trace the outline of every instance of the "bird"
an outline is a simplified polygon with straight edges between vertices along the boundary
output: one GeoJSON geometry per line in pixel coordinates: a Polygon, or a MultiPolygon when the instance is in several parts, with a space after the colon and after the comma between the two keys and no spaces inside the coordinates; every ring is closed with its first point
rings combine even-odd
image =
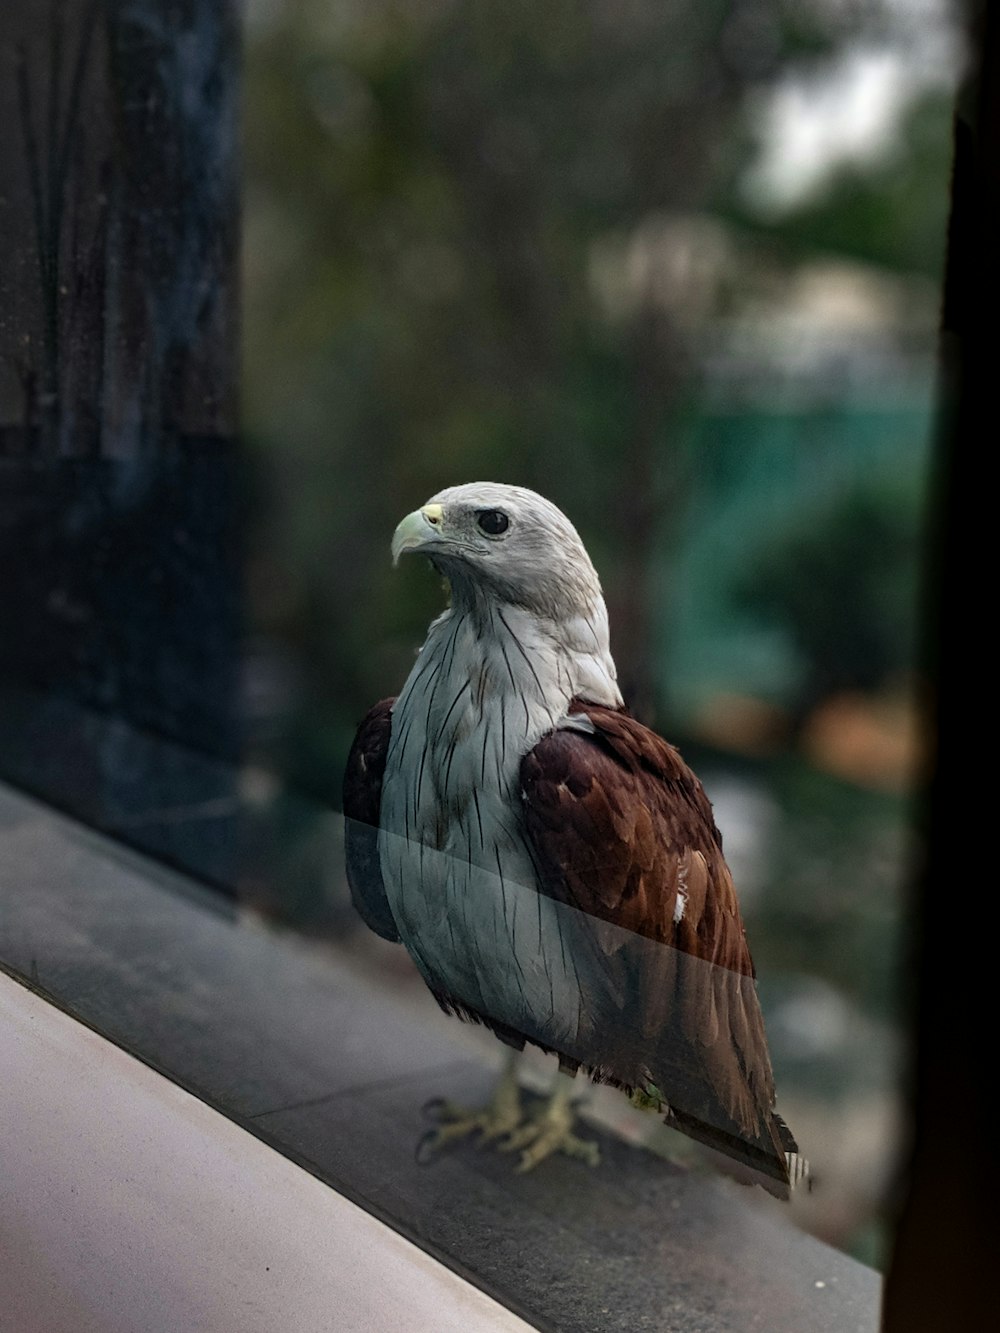
{"type": "Polygon", "coordinates": [[[666,1123],[735,1160],[749,1177],[782,1198],[807,1168],[788,1127],[775,1110],[775,1087],[753,964],[722,842],[705,789],[675,747],[629,713],[619,688],[601,582],[576,528],[555,504],[526,487],[482,481],[447,487],[400,521],[391,540],[392,560],[419,553],[440,573],[450,594],[447,608],[433,620],[399,695],[376,703],[360,723],[347,761],[343,789],[346,870],[353,905],[371,931],[404,946],[444,1012],[491,1029],[509,1049],[504,1072],[487,1106],[466,1109],[437,1099],[425,1108],[436,1123],[419,1145],[421,1161],[467,1137],[520,1154],[517,1170],[529,1170],[557,1152],[596,1166],[599,1146],[576,1133],[575,1074],[618,1086],[638,1105],[661,1113],[666,1123]],[[528,1044],[559,1057],[553,1092],[539,1110],[524,1111],[515,1062],[528,1044]]]}

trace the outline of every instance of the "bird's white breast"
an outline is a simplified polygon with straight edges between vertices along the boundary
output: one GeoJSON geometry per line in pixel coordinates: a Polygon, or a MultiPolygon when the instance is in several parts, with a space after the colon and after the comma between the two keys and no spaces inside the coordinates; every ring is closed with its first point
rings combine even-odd
{"type": "Polygon", "coordinates": [[[546,1036],[553,1042],[576,1035],[580,1009],[580,986],[574,961],[560,934],[560,907],[535,888],[535,873],[521,826],[520,759],[547,732],[566,721],[566,709],[583,676],[606,677],[606,693],[617,694],[612,668],[586,653],[582,671],[576,660],[506,607],[486,627],[472,616],[449,612],[436,621],[394,708],[382,796],[379,845],[383,882],[400,935],[430,985],[519,1031],[546,1036]]]}

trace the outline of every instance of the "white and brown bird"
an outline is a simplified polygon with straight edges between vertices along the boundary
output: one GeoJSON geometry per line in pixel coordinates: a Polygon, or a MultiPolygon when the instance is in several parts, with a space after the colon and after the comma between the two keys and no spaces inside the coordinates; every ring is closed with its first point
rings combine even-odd
{"type": "Polygon", "coordinates": [[[451,1014],[485,1024],[515,1050],[530,1042],[558,1055],[561,1072],[544,1111],[524,1118],[511,1064],[490,1105],[473,1112],[439,1103],[427,1149],[475,1132],[521,1154],[523,1170],[557,1150],[596,1162],[596,1146],[575,1135],[569,1094],[578,1068],[663,1110],[667,1122],[752,1167],[769,1190],[784,1196],[800,1167],[795,1142],[774,1108],[774,1083],[750,954],[710,802],[677,751],[624,708],[609,647],[608,617],[597,574],[574,527],[557,507],[529,489],[476,482],[443,490],[400,523],[391,542],[394,561],[407,551],[425,554],[450,585],[450,606],[433,622],[400,696],[377,703],[360,725],[347,765],[344,788],[347,870],[354,903],[371,930],[404,944],[440,1005],[451,1014]]]}

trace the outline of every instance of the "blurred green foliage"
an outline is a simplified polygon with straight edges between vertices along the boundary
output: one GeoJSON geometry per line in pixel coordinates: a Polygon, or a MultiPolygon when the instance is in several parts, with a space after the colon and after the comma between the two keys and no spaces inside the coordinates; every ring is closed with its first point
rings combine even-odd
{"type": "MultiPolygon", "coordinates": [[[[692,471],[703,464],[682,449],[680,421],[697,408],[699,359],[714,308],[682,277],[664,294],[661,275],[636,269],[632,240],[655,220],[738,213],[738,176],[752,151],[747,100],[790,66],[820,62],[860,31],[856,16],[779,0],[750,3],[513,3],[454,0],[331,6],[314,0],[259,4],[247,44],[245,401],[261,500],[251,584],[256,625],[297,659],[300,718],[285,755],[299,781],[329,798],[353,724],[372,698],[396,690],[441,594],[421,571],[390,572],[385,548],[397,519],[443,485],[485,476],[535,486],[564,507],[577,523],[604,576],[624,684],[643,714],[653,716],[661,693],[655,627],[671,604],[672,550],[692,471]],[[619,256],[620,302],[609,308],[596,269],[605,255],[619,256]]],[[[820,224],[858,208],[858,194],[841,194],[771,227],[768,254],[797,253],[820,224]]],[[[890,219],[898,234],[912,214],[904,210],[890,219]]]]}
{"type": "MultiPolygon", "coordinates": [[[[836,168],[820,193],[806,198],[774,228],[793,254],[819,251],[846,256],[896,272],[923,274],[938,282],[943,272],[949,201],[948,185],[952,147],[952,95],[945,89],[935,87],[915,99],[908,109],[890,151],[872,163],[845,162],[836,168]]],[[[720,201],[720,208],[743,226],[757,225],[733,191],[720,201]]]]}
{"type": "Polygon", "coordinates": [[[769,845],[769,863],[764,891],[759,902],[751,908],[748,925],[760,974],[777,978],[807,975],[822,978],[874,1019],[896,1019],[902,1005],[899,984],[899,933],[904,903],[904,876],[910,855],[906,801],[900,796],[866,791],[786,757],[759,776],[778,812],[779,825],[769,845]]]}

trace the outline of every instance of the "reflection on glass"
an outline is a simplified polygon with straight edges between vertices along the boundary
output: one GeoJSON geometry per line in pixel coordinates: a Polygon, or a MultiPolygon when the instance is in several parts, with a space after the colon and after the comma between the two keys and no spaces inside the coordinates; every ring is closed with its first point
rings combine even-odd
{"type": "Polygon", "coordinates": [[[240,585],[235,472],[238,23],[234,4],[185,5],[166,21],[156,0],[59,0],[41,7],[13,0],[0,17],[0,107],[3,196],[0,218],[0,565],[7,593],[0,603],[0,751],[5,775],[93,822],[225,884],[236,879],[234,857],[221,849],[219,835],[236,806],[231,767],[240,750],[240,585]]]}

